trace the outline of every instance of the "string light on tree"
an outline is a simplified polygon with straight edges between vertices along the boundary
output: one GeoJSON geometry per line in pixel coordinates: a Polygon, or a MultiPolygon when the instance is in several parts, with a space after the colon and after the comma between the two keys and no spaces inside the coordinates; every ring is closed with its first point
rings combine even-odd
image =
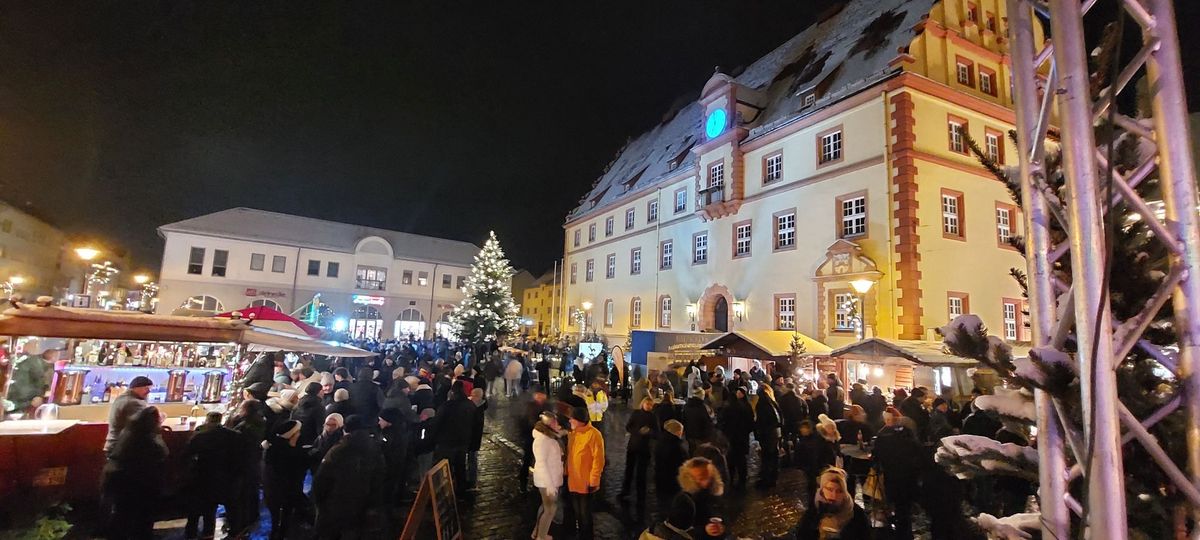
{"type": "Polygon", "coordinates": [[[450,321],[460,339],[471,343],[480,344],[510,333],[516,332],[519,328],[518,308],[513,299],[510,282],[512,270],[495,235],[492,231],[481,252],[476,256],[464,288],[466,296],[455,311],[451,314],[450,321]]]}

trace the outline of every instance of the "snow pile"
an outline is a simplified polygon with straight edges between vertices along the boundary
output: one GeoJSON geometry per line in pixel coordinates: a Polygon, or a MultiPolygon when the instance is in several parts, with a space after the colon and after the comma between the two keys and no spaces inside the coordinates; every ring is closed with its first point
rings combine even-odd
{"type": "Polygon", "coordinates": [[[971,314],[964,314],[955,318],[946,325],[937,329],[938,334],[943,336],[945,346],[952,351],[962,350],[966,348],[970,348],[970,344],[962,342],[963,336],[970,335],[975,335],[986,331],[982,321],[977,315],[971,314]]]}
{"type": "Polygon", "coordinates": [[[1003,474],[1036,481],[1038,459],[1036,449],[1011,443],[1001,443],[987,437],[971,435],[956,435],[943,438],[935,454],[935,461],[960,479],[966,479],[981,475],[1003,474]]]}
{"type": "Polygon", "coordinates": [[[976,523],[988,536],[989,540],[1025,540],[1033,538],[1033,533],[1041,530],[1040,515],[1035,513],[1022,513],[1002,518],[998,518],[990,514],[984,513],[973,519],[976,523]]]}
{"type": "Polygon", "coordinates": [[[1030,422],[1036,422],[1036,409],[1032,395],[1022,390],[1014,390],[997,387],[994,395],[986,395],[978,397],[974,402],[976,406],[982,409],[994,411],[1002,416],[1026,420],[1030,422]]]}

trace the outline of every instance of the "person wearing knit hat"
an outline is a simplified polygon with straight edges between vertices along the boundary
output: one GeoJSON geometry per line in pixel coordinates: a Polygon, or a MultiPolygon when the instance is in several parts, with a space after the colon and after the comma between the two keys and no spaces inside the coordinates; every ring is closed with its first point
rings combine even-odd
{"type": "Polygon", "coordinates": [[[288,528],[295,513],[307,505],[303,492],[304,479],[308,469],[308,452],[298,442],[302,429],[302,423],[295,420],[286,420],[279,423],[273,433],[273,437],[263,443],[266,448],[264,456],[263,483],[264,501],[272,517],[272,525],[270,537],[282,539],[288,537],[288,528]]]}
{"type": "Polygon", "coordinates": [[[256,382],[245,388],[244,394],[248,394],[249,398],[265,402],[268,396],[268,392],[270,388],[270,383],[262,382],[256,382]]]}
{"type": "Polygon", "coordinates": [[[605,452],[603,435],[589,423],[590,415],[587,409],[576,407],[571,412],[570,424],[571,430],[568,436],[566,467],[569,491],[580,538],[594,538],[591,494],[599,490],[605,463],[605,452]]]}
{"type": "Polygon", "coordinates": [[[949,436],[954,435],[957,429],[950,415],[950,403],[941,397],[937,397],[933,401],[932,409],[929,420],[929,433],[930,441],[937,443],[943,438],[949,436]]]}
{"type": "Polygon", "coordinates": [[[346,419],[351,415],[355,414],[355,410],[351,404],[349,391],[344,388],[339,388],[334,392],[333,403],[326,407],[326,412],[330,414],[334,413],[338,413],[343,415],[346,419]]]}
{"type": "Polygon", "coordinates": [[[302,422],[302,429],[300,439],[301,446],[311,445],[318,436],[326,414],[321,395],[322,387],[318,382],[310,382],[304,389],[304,394],[290,413],[290,419],[302,422]]]}
{"type": "Polygon", "coordinates": [[[386,504],[399,503],[404,490],[411,439],[410,430],[403,411],[395,408],[385,408],[379,414],[378,424],[380,429],[381,448],[386,466],[386,472],[384,476],[382,501],[386,504]]]}
{"type": "Polygon", "coordinates": [[[885,486],[888,502],[893,508],[892,523],[899,538],[912,538],[912,506],[919,494],[920,471],[924,468],[924,461],[927,457],[924,447],[916,435],[916,430],[904,424],[911,420],[905,417],[894,407],[888,407],[883,415],[885,425],[874,438],[871,456],[880,473],[885,479],[885,486]]]}
{"type": "Polygon", "coordinates": [[[684,437],[684,427],[681,422],[672,419],[664,423],[663,428],[654,450],[654,475],[657,494],[664,499],[673,496],[680,489],[677,472],[688,457],[689,452],[684,437]]]}
{"type": "Polygon", "coordinates": [[[344,430],[346,433],[350,433],[362,430],[369,429],[371,427],[367,422],[365,418],[360,415],[355,414],[351,414],[347,416],[343,415],[345,419],[344,424],[344,430]]]}

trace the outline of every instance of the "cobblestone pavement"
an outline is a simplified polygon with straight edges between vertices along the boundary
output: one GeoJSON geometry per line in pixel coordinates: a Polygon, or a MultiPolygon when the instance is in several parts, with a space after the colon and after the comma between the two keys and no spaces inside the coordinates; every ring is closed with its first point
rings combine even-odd
{"type": "MultiPolygon", "coordinates": [[[[516,417],[522,409],[520,401],[504,400],[489,406],[483,446],[479,455],[480,473],[477,489],[460,507],[466,538],[494,538],[513,539],[526,538],[532,530],[540,500],[534,492],[520,493],[517,477],[521,459],[516,417]]],[[[784,468],[773,489],[761,490],[750,487],[744,491],[728,490],[725,498],[733,536],[739,538],[765,539],[790,538],[802,514],[805,483],[803,472],[784,468]]],[[[614,400],[604,427],[607,463],[602,482],[603,501],[596,505],[596,539],[635,539],[652,520],[657,518],[658,507],[653,486],[653,464],[651,466],[646,520],[638,520],[630,504],[618,500],[625,459],[623,426],[629,412],[624,403],[614,400]]],[[[550,532],[556,538],[571,538],[568,532],[556,526],[550,532]]],[[[750,468],[752,483],[757,477],[757,460],[752,454],[750,468]]]]}

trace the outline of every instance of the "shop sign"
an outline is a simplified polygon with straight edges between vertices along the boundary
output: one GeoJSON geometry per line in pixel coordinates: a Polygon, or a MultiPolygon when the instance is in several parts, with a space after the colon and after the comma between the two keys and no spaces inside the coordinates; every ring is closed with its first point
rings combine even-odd
{"type": "Polygon", "coordinates": [[[281,291],[261,290],[254,288],[248,288],[244,291],[245,296],[252,297],[277,298],[283,298],[287,296],[287,293],[281,291]]]}
{"type": "Polygon", "coordinates": [[[53,467],[49,468],[41,468],[32,479],[34,487],[44,487],[61,486],[66,483],[67,471],[68,467],[53,467]]]}
{"type": "Polygon", "coordinates": [[[352,300],[353,304],[377,306],[381,306],[385,304],[385,297],[380,296],[360,295],[353,295],[352,300]]]}

